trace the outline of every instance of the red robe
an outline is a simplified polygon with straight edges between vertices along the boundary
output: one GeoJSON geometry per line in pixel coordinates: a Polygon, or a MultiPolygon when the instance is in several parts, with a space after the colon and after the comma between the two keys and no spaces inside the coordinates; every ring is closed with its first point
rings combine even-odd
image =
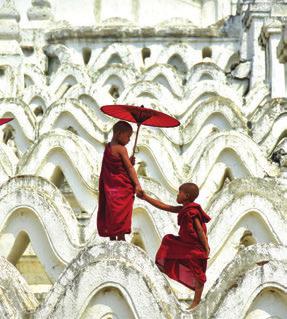
{"type": "Polygon", "coordinates": [[[102,164],[101,172],[99,182],[99,203],[97,217],[97,226],[99,235],[103,237],[108,237],[131,233],[131,221],[135,190],[131,180],[121,158],[112,154],[110,144],[108,144],[105,149],[102,164]]]}
{"type": "Polygon", "coordinates": [[[199,238],[194,225],[194,218],[197,216],[206,235],[206,227],[205,223],[209,222],[210,218],[202,209],[200,205],[194,202],[184,205],[178,214],[179,236],[175,236],[171,234],[165,235],[156,256],[156,264],[158,265],[159,269],[171,278],[194,290],[195,288],[196,281],[202,284],[206,283],[206,272],[208,256],[199,238]]]}

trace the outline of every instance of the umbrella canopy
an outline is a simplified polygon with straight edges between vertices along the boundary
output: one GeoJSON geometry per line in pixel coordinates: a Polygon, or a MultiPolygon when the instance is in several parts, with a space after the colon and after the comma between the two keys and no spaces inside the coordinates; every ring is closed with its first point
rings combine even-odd
{"type": "Polygon", "coordinates": [[[145,108],[143,105],[139,107],[140,106],[124,105],[108,105],[101,107],[101,111],[108,115],[116,118],[138,124],[132,157],[134,155],[138,137],[140,126],[143,125],[158,127],[175,127],[180,125],[180,122],[174,118],[166,114],[149,108],[145,108]]]}
{"type": "Polygon", "coordinates": [[[143,107],[128,105],[107,105],[100,108],[106,114],[114,117],[119,119],[143,125],[158,127],[175,127],[180,125],[180,122],[174,118],[164,113],[148,108],[143,107]]]}
{"type": "Polygon", "coordinates": [[[0,118],[0,126],[9,122],[14,119],[12,118],[0,118]]]}

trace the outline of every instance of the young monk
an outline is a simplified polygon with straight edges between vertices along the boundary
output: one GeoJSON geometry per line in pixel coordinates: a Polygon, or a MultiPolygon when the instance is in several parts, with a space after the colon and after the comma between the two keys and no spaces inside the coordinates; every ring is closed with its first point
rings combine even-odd
{"type": "Polygon", "coordinates": [[[97,226],[99,235],[103,237],[110,237],[110,240],[125,240],[125,234],[131,233],[131,221],[134,198],[134,193],[140,193],[142,190],[135,170],[133,166],[134,162],[134,158],[129,158],[125,145],[129,142],[133,131],[130,124],[123,121],[118,121],[113,127],[113,136],[111,142],[107,144],[104,153],[99,182],[99,204],[97,218],[97,226]]]}
{"type": "Polygon", "coordinates": [[[210,250],[206,234],[206,227],[205,223],[209,222],[210,218],[203,210],[200,205],[193,201],[199,196],[199,190],[196,184],[190,183],[185,183],[179,187],[179,191],[177,197],[177,202],[183,206],[171,206],[153,198],[144,193],[137,195],[157,208],[174,213],[178,213],[179,236],[175,236],[171,234],[165,235],[163,239],[160,247],[156,255],[156,263],[160,270],[171,278],[181,283],[195,291],[193,302],[188,309],[194,309],[200,302],[203,289],[206,278],[205,274],[207,266],[207,261],[210,250]]]}

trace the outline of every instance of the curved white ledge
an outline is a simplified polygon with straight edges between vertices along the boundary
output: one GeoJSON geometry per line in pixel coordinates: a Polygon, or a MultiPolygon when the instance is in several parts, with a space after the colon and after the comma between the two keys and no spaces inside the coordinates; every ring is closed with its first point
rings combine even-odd
{"type": "MultiPolygon", "coordinates": [[[[34,249],[46,270],[52,280],[56,280],[65,267],[77,254],[81,246],[79,236],[79,228],[77,220],[73,211],[59,190],[52,184],[40,177],[30,176],[16,176],[3,185],[0,190],[0,206],[1,210],[0,223],[0,237],[7,233],[12,234],[16,238],[20,231],[25,231],[28,235],[32,243],[34,249]]],[[[7,252],[1,252],[8,256],[10,252],[7,246],[7,252]]]]}
{"type": "Polygon", "coordinates": [[[213,62],[201,62],[192,66],[192,67],[189,71],[189,73],[186,86],[188,87],[193,85],[199,81],[201,80],[202,76],[206,75],[210,76],[212,80],[218,81],[222,83],[222,84],[226,84],[226,76],[224,72],[218,65],[213,62]]]}
{"type": "MultiPolygon", "coordinates": [[[[38,87],[42,87],[42,88],[46,86],[46,77],[44,73],[37,65],[33,64],[24,64],[23,67],[24,80],[25,82],[25,75],[29,77],[31,79],[28,79],[34,83],[32,85],[37,85],[38,87]]],[[[29,86],[26,87],[29,87],[30,85],[29,86]]]]}
{"type": "Polygon", "coordinates": [[[242,114],[238,106],[234,104],[231,100],[224,98],[220,96],[215,96],[203,101],[193,104],[185,113],[181,120],[181,125],[183,132],[183,143],[184,145],[192,142],[195,137],[203,130],[205,126],[211,124],[221,130],[230,130],[239,129],[247,131],[246,123],[246,119],[242,114]]]}
{"type": "Polygon", "coordinates": [[[19,99],[9,98],[5,98],[0,100],[0,117],[12,117],[15,119],[9,124],[16,129],[15,130],[16,136],[15,135],[16,143],[20,136],[18,137],[19,132],[18,127],[22,131],[24,136],[20,138],[27,140],[26,143],[34,141],[35,137],[35,132],[36,120],[35,116],[26,103],[19,99]]]}
{"type": "Polygon", "coordinates": [[[274,100],[271,104],[267,103],[262,107],[258,111],[254,119],[254,123],[253,125],[252,132],[254,140],[258,143],[265,152],[267,157],[273,151],[280,139],[284,137],[284,134],[286,130],[286,119],[287,115],[286,108],[286,100],[274,100]]]}
{"type": "Polygon", "coordinates": [[[50,83],[51,83],[49,87],[50,94],[55,97],[55,100],[61,98],[66,95],[66,88],[64,88],[65,92],[64,90],[63,95],[61,91],[62,86],[65,82],[67,79],[71,78],[76,81],[74,82],[72,86],[76,85],[78,83],[85,83],[85,85],[87,85],[91,84],[91,79],[90,77],[83,66],[81,66],[74,64],[73,65],[69,64],[63,64],[51,78],[50,83]]]}
{"type": "Polygon", "coordinates": [[[138,71],[131,66],[129,65],[118,64],[114,63],[115,64],[108,64],[98,71],[98,76],[94,79],[93,84],[94,85],[99,87],[103,87],[108,79],[112,76],[116,76],[120,78],[125,88],[126,87],[135,82],[136,82],[137,77],[139,77],[139,75],[138,71]]]}
{"type": "Polygon", "coordinates": [[[242,110],[246,116],[250,118],[259,111],[260,111],[260,106],[270,99],[270,89],[267,84],[262,81],[263,82],[257,82],[249,92],[246,97],[246,102],[244,106],[243,105],[242,110]]]}
{"type": "Polygon", "coordinates": [[[122,64],[129,65],[133,67],[134,69],[135,65],[135,62],[130,51],[129,47],[123,44],[119,43],[114,43],[105,47],[96,55],[92,56],[90,61],[89,64],[91,68],[97,70],[102,68],[106,65],[108,64],[109,60],[113,58],[113,56],[117,56],[121,61],[122,64]]]}
{"type": "Polygon", "coordinates": [[[48,89],[44,89],[36,84],[36,85],[29,86],[29,87],[24,90],[23,95],[23,100],[26,104],[31,105],[32,105],[34,100],[39,100],[39,98],[42,103],[42,101],[44,102],[39,105],[43,107],[43,111],[45,111],[52,102],[54,100],[55,100],[54,94],[51,95],[48,89]]]}
{"type": "Polygon", "coordinates": [[[175,95],[179,97],[183,96],[184,89],[182,83],[183,80],[179,73],[172,66],[168,64],[157,64],[150,67],[143,73],[142,78],[143,81],[153,81],[158,83],[164,86],[168,89],[175,95]]]}
{"type": "Polygon", "coordinates": [[[218,96],[229,100],[239,107],[241,107],[242,103],[242,98],[236,91],[236,90],[229,86],[216,80],[202,80],[191,86],[188,91],[187,89],[184,97],[184,101],[181,106],[180,115],[184,114],[190,106],[204,98],[212,96],[218,96]]]}
{"type": "Polygon", "coordinates": [[[167,64],[169,59],[174,56],[178,56],[186,67],[186,71],[187,71],[191,68],[194,63],[196,63],[197,57],[196,55],[198,54],[194,48],[185,43],[178,43],[174,44],[172,43],[166,45],[159,54],[157,59],[154,63],[167,64]]]}
{"type": "Polygon", "coordinates": [[[12,176],[16,173],[16,169],[18,161],[18,159],[12,150],[8,146],[3,143],[0,143],[0,185],[5,182],[12,176]]]}
{"type": "Polygon", "coordinates": [[[230,309],[232,309],[232,315],[236,318],[241,319],[246,318],[247,313],[253,301],[262,290],[268,287],[272,288],[275,286],[286,294],[287,290],[287,266],[286,262],[287,250],[286,246],[275,246],[271,244],[249,246],[237,255],[234,259],[223,271],[217,281],[209,291],[204,300],[194,313],[193,318],[197,319],[202,318],[209,318],[214,317],[218,319],[226,319],[230,314],[230,309]]]}
{"type": "Polygon", "coordinates": [[[45,113],[39,125],[39,135],[41,136],[57,128],[66,129],[71,126],[76,130],[79,136],[80,136],[93,145],[101,143],[101,144],[105,143],[105,139],[104,124],[101,125],[99,117],[103,117],[104,116],[97,108],[93,108],[75,99],[61,99],[60,101],[53,104],[45,113]]]}
{"type": "Polygon", "coordinates": [[[209,287],[220,275],[221,269],[225,267],[227,263],[231,262],[236,255],[243,246],[241,241],[246,231],[251,232],[253,240],[259,243],[271,243],[283,245],[287,245],[286,229],[287,225],[285,198],[282,193],[280,186],[273,181],[267,181],[262,179],[250,178],[248,179],[234,180],[220,193],[206,209],[212,219],[208,225],[208,233],[211,249],[211,253],[208,272],[209,281],[206,286],[209,287]]]}
{"type": "Polygon", "coordinates": [[[235,131],[221,132],[209,137],[201,147],[197,151],[197,155],[187,160],[192,169],[186,178],[192,178],[194,182],[200,185],[205,181],[213,165],[217,162],[223,162],[229,166],[230,166],[234,176],[239,178],[246,177],[250,174],[251,176],[260,177],[264,177],[265,175],[276,176],[278,173],[278,169],[267,161],[257,144],[252,141],[249,137],[241,133],[235,131]],[[232,167],[235,163],[239,164],[243,167],[239,170],[232,167]],[[239,158],[239,163],[237,158],[239,158]]]}
{"type": "Polygon", "coordinates": [[[35,314],[35,318],[57,318],[63,314],[70,319],[79,318],[83,313],[89,302],[96,293],[103,287],[118,288],[122,291],[127,303],[134,314],[134,318],[168,318],[172,316],[174,319],[180,312],[179,305],[169,287],[168,283],[152,261],[139,249],[126,243],[118,242],[98,242],[81,251],[77,257],[66,269],[58,281],[50,291],[45,301],[35,314]],[[133,303],[136,300],[140,300],[140,302],[133,303]],[[137,283],[136,287],[134,284],[135,280],[137,283]]]}
{"type": "Polygon", "coordinates": [[[142,101],[141,104],[147,106],[151,103],[146,103],[153,100],[157,101],[157,106],[156,104],[155,109],[159,108],[159,110],[168,114],[172,114],[177,115],[179,111],[178,111],[177,107],[180,101],[170,90],[156,82],[150,81],[140,81],[133,84],[129,87],[125,89],[125,90],[120,97],[118,101],[119,104],[127,103],[128,104],[133,104],[138,105],[137,101],[140,99],[142,101]],[[165,104],[160,103],[160,101],[165,101],[165,104]]]}
{"type": "Polygon", "coordinates": [[[38,305],[38,301],[34,296],[25,280],[13,265],[8,262],[4,257],[0,256],[0,266],[1,270],[0,283],[0,296],[1,294],[0,313],[2,318],[23,318],[29,315],[35,310],[38,305]]]}
{"type": "Polygon", "coordinates": [[[48,179],[52,177],[53,171],[58,167],[60,167],[72,189],[81,207],[90,214],[95,210],[95,198],[98,181],[99,167],[100,163],[99,156],[93,147],[82,138],[68,131],[57,129],[41,136],[40,138],[21,159],[18,165],[18,170],[19,174],[26,174],[39,175],[48,179]],[[52,165],[52,169],[46,169],[48,165],[52,165]]]}

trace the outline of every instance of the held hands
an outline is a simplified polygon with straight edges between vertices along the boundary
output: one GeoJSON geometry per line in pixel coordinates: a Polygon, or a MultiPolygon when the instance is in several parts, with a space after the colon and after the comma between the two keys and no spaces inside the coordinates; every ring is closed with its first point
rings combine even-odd
{"type": "Polygon", "coordinates": [[[135,192],[137,197],[142,198],[139,196],[144,193],[142,189],[140,184],[137,184],[135,187],[135,192]]]}
{"type": "Polygon", "coordinates": [[[145,193],[142,189],[141,186],[138,192],[137,191],[137,186],[136,188],[136,196],[139,198],[144,200],[145,198],[145,193]]]}
{"type": "Polygon", "coordinates": [[[132,156],[129,158],[132,165],[134,166],[135,164],[135,156],[132,156]]]}
{"type": "Polygon", "coordinates": [[[143,190],[137,194],[137,197],[143,200],[145,199],[145,194],[143,190]]]}

